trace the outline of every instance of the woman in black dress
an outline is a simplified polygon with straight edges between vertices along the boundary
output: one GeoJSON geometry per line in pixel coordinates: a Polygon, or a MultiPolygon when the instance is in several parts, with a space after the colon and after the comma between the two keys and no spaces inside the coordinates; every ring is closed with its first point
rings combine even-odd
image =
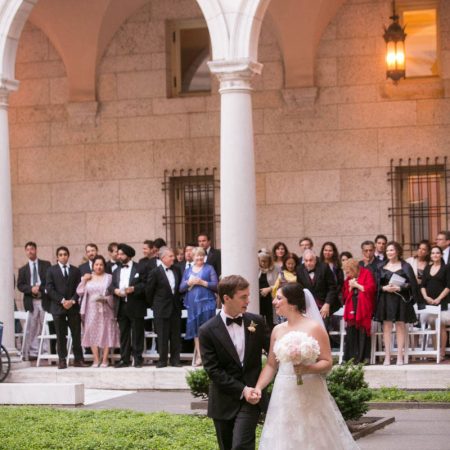
{"type": "Polygon", "coordinates": [[[342,305],[342,289],[344,282],[344,273],[341,266],[341,262],[338,250],[334,242],[329,241],[324,243],[321,249],[319,259],[323,262],[328,264],[334,276],[337,285],[339,298],[342,305]]]}
{"type": "Polygon", "coordinates": [[[274,310],[272,303],[272,291],[277,279],[279,273],[278,269],[274,266],[272,255],[265,249],[263,249],[258,252],[259,268],[259,290],[260,294],[259,298],[260,304],[260,314],[265,317],[267,327],[271,330],[274,326],[276,324],[274,310]]]}
{"type": "Polygon", "coordinates": [[[420,301],[418,286],[412,267],[407,262],[402,259],[403,250],[399,243],[392,241],[387,244],[386,253],[387,259],[380,269],[380,281],[378,299],[374,319],[383,323],[383,338],[385,350],[385,358],[384,365],[390,365],[391,338],[392,332],[393,322],[396,322],[396,332],[398,352],[397,357],[397,365],[403,365],[405,340],[405,323],[415,323],[417,319],[414,309],[414,303],[420,301]]]}
{"type": "Polygon", "coordinates": [[[441,311],[441,360],[445,360],[445,353],[447,338],[446,326],[450,323],[450,312],[448,309],[448,304],[450,295],[450,266],[444,264],[442,250],[437,246],[433,246],[431,250],[431,265],[425,267],[422,277],[422,285],[421,289],[422,295],[427,304],[436,306],[440,305],[441,311]]]}

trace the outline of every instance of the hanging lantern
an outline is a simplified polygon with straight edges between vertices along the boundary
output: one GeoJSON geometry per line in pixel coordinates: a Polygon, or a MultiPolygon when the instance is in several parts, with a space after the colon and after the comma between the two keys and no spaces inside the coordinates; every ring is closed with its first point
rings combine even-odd
{"type": "Polygon", "coordinates": [[[395,5],[395,0],[392,2],[393,14],[390,18],[392,21],[388,28],[385,27],[384,39],[386,43],[386,77],[392,79],[396,84],[401,78],[405,78],[405,41],[406,35],[404,31],[405,27],[402,28],[399,23],[399,17],[396,12],[395,5]]]}

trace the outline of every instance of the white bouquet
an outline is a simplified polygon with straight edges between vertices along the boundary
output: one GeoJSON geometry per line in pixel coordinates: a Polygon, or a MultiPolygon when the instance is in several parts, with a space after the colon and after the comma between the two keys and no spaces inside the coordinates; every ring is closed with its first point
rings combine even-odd
{"type": "MultiPolygon", "coordinates": [[[[292,331],[287,333],[281,338],[275,342],[274,351],[276,358],[278,362],[290,362],[294,365],[304,364],[307,365],[315,363],[320,353],[320,347],[317,340],[303,332],[296,331],[292,331]]],[[[297,368],[297,384],[302,386],[303,382],[302,377],[297,368]]]]}

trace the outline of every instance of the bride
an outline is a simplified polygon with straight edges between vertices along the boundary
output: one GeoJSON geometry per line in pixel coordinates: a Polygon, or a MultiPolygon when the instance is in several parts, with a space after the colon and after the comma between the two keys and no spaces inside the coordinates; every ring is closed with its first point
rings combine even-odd
{"type": "Polygon", "coordinates": [[[332,360],[329,339],[318,309],[310,292],[305,290],[297,283],[290,283],[279,289],[273,303],[278,315],[286,317],[287,321],[275,327],[272,333],[269,355],[266,365],[260,375],[254,391],[256,397],[260,398],[262,390],[271,382],[278,370],[260,442],[259,449],[282,450],[292,449],[315,450],[341,449],[345,450],[358,449],[336,404],[328,391],[324,375],[331,370],[332,360]],[[310,365],[293,365],[291,361],[278,364],[277,359],[277,342],[290,331],[303,332],[317,340],[320,347],[320,354],[316,362],[310,365]],[[303,385],[297,385],[297,373],[302,375],[303,385]]]}

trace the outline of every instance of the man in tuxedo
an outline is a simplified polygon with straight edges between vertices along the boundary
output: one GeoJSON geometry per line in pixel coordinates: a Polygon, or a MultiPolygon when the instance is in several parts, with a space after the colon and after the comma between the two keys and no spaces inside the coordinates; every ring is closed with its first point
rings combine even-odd
{"type": "Polygon", "coordinates": [[[118,247],[118,243],[116,242],[113,242],[109,243],[107,248],[109,256],[109,260],[106,264],[106,265],[105,269],[106,273],[112,274],[117,268],[119,264],[117,257],[118,247]]]}
{"type": "Polygon", "coordinates": [[[144,257],[139,260],[139,271],[143,276],[145,281],[146,281],[150,272],[161,264],[159,257],[159,252],[160,248],[165,247],[166,243],[162,238],[158,238],[154,241],[148,240],[144,241],[143,246],[143,251],[144,257]]]}
{"type": "Polygon", "coordinates": [[[112,281],[110,289],[114,295],[115,305],[115,314],[118,320],[120,332],[120,349],[121,359],[114,367],[119,368],[128,367],[131,363],[131,354],[133,354],[133,362],[135,368],[143,368],[143,359],[142,355],[144,348],[144,317],[146,316],[147,306],[145,300],[145,284],[141,275],[138,270],[138,264],[131,260],[135,255],[135,249],[124,243],[118,244],[118,259],[121,264],[114,272],[112,276],[112,281]]]}
{"type": "Polygon", "coordinates": [[[380,264],[380,260],[375,257],[375,245],[373,241],[367,240],[361,243],[362,258],[359,262],[359,266],[366,268],[370,270],[375,277],[378,272],[378,268],[380,264]]]}
{"type": "Polygon", "coordinates": [[[387,238],[384,234],[380,234],[375,237],[374,243],[375,241],[375,251],[374,255],[377,260],[377,262],[383,262],[386,258],[386,250],[387,238]]]}
{"type": "Polygon", "coordinates": [[[25,360],[33,360],[37,359],[39,343],[38,338],[42,331],[42,327],[45,311],[50,312],[50,304],[45,290],[46,280],[46,272],[51,265],[49,261],[42,260],[37,258],[37,247],[36,243],[30,241],[25,244],[25,251],[28,261],[24,266],[19,269],[17,283],[18,290],[23,293],[23,301],[25,310],[30,312],[28,324],[28,332],[25,344],[23,356],[25,360]]]}
{"type": "Polygon", "coordinates": [[[313,242],[311,238],[307,237],[304,237],[299,240],[299,263],[297,264],[303,264],[303,254],[307,249],[312,250],[313,248],[313,242]]]}
{"type": "Polygon", "coordinates": [[[202,361],[211,382],[209,391],[208,414],[214,421],[218,443],[221,450],[238,449],[255,449],[255,431],[263,403],[255,404],[255,393],[253,389],[261,371],[261,358],[263,348],[268,350],[268,342],[266,338],[264,319],[258,315],[247,313],[250,291],[248,281],[237,275],[231,275],[223,278],[218,285],[218,293],[222,303],[222,311],[200,327],[199,336],[202,361]]]}
{"type": "Polygon", "coordinates": [[[445,264],[450,264],[450,231],[440,231],[437,235],[435,243],[442,250],[443,254],[443,260],[445,264]]]}
{"type": "Polygon", "coordinates": [[[155,329],[158,337],[157,342],[158,346],[159,360],[156,366],[158,368],[167,367],[170,341],[170,364],[175,367],[181,367],[180,359],[181,345],[181,317],[182,303],[180,298],[179,289],[181,278],[178,268],[174,265],[175,257],[173,250],[167,247],[161,247],[159,254],[161,264],[156,268],[151,271],[148,277],[146,291],[148,303],[153,310],[155,329]]]}
{"type": "Polygon", "coordinates": [[[86,274],[91,274],[93,269],[93,261],[97,255],[98,253],[98,249],[97,245],[93,243],[90,243],[85,246],[85,253],[87,260],[87,261],[79,266],[79,269],[82,277],[86,274]]]}
{"type": "Polygon", "coordinates": [[[207,233],[202,233],[198,235],[198,246],[203,248],[206,253],[205,259],[205,263],[212,265],[214,268],[219,279],[220,278],[221,272],[221,253],[219,249],[215,249],[211,246],[211,242],[210,237],[207,233]]]}
{"type": "Polygon", "coordinates": [[[68,325],[71,331],[73,351],[75,360],[74,367],[86,367],[90,365],[83,361],[83,354],[81,344],[81,324],[79,298],[76,290],[81,278],[80,270],[76,267],[68,263],[70,253],[67,247],[61,246],[56,250],[57,263],[49,268],[46,275],[46,289],[50,302],[50,311],[53,316],[57,339],[57,348],[59,360],[58,369],[67,369],[66,359],[67,357],[67,341],[66,336],[68,325]]]}
{"type": "Polygon", "coordinates": [[[297,274],[297,281],[305,288],[309,290],[312,294],[320,311],[321,316],[325,320],[332,314],[339,309],[340,306],[338,298],[337,287],[334,275],[328,264],[319,261],[315,254],[312,250],[305,250],[303,257],[303,264],[297,266],[296,272],[297,274]]]}

